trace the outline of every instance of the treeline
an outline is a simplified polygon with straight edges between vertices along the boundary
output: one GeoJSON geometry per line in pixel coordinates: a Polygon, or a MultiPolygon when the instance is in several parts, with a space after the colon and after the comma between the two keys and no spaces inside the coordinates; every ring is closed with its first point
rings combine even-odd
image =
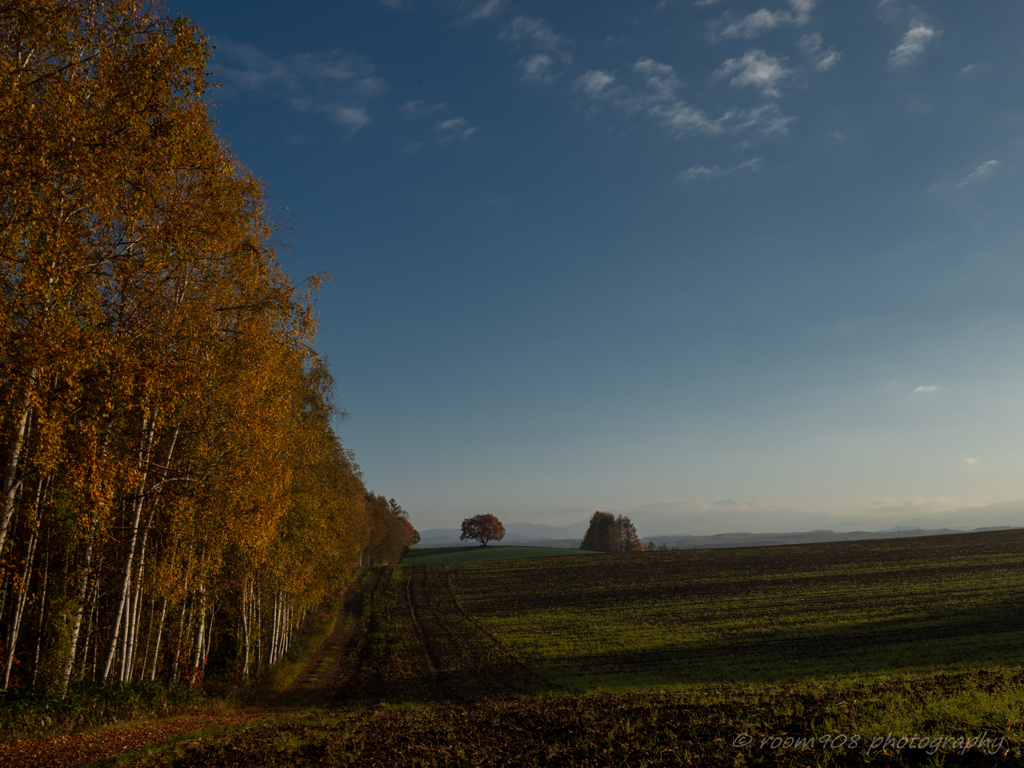
{"type": "Polygon", "coordinates": [[[398,505],[366,490],[358,466],[334,434],[333,380],[312,346],[316,325],[311,298],[318,279],[299,290],[280,269],[274,250],[275,225],[264,206],[262,186],[219,141],[206,104],[209,45],[196,26],[153,5],[126,0],[0,0],[0,505],[0,687],[33,685],[57,693],[78,679],[199,681],[212,651],[244,678],[280,659],[303,615],[363,565],[394,562],[416,534],[398,505]]]}

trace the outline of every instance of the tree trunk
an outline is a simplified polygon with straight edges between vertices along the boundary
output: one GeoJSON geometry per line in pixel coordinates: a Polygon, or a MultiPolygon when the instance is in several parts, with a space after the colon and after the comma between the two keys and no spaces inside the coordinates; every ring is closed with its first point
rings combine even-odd
{"type": "Polygon", "coordinates": [[[93,533],[90,533],[90,538],[84,554],[77,595],[77,605],[72,625],[70,642],[68,651],[62,671],[60,693],[62,700],[66,694],[74,664],[81,627],[86,607],[86,601],[93,547],[93,533]]]}
{"type": "Polygon", "coordinates": [[[29,385],[19,410],[21,414],[16,423],[14,438],[4,466],[2,485],[3,503],[3,512],[0,518],[0,554],[2,554],[8,531],[9,525],[15,509],[15,498],[20,482],[16,482],[17,472],[21,455],[24,445],[26,431],[31,410],[31,399],[37,372],[33,369],[29,378],[29,385]]]}
{"type": "Polygon", "coordinates": [[[32,565],[37,544],[38,536],[33,532],[29,544],[22,580],[14,606],[8,637],[7,655],[4,673],[2,690],[8,690],[10,677],[20,630],[20,626],[28,593],[28,589],[32,574],[32,565]]]}
{"type": "Polygon", "coordinates": [[[149,678],[151,682],[155,680],[159,659],[159,654],[163,627],[166,615],[167,605],[167,598],[163,596],[162,603],[161,612],[153,654],[152,667],[149,678]]]}
{"type": "Polygon", "coordinates": [[[50,555],[47,553],[45,561],[42,579],[42,587],[37,628],[36,644],[33,662],[33,671],[31,684],[34,688],[37,681],[39,669],[39,662],[42,646],[47,592],[50,555]]]}
{"type": "MultiPolygon", "coordinates": [[[[145,497],[145,486],[147,469],[143,469],[141,479],[137,486],[133,507],[130,539],[118,602],[107,654],[102,673],[103,681],[108,678],[119,644],[121,627],[127,601],[129,596],[134,557],[145,497]]],[[[139,467],[148,468],[148,456],[153,440],[153,423],[144,415],[143,420],[143,437],[140,441],[139,458],[139,467]]]]}

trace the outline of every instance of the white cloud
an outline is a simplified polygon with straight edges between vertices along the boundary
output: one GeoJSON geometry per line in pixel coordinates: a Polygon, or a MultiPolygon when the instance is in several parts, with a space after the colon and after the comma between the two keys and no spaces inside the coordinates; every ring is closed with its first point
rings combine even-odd
{"type": "Polygon", "coordinates": [[[521,61],[524,70],[523,79],[542,82],[548,82],[555,77],[547,73],[554,61],[549,53],[539,52],[528,58],[521,61]]]}
{"type": "Polygon", "coordinates": [[[692,167],[678,174],[677,180],[684,181],[690,181],[698,179],[730,175],[740,171],[747,170],[754,171],[759,169],[762,162],[761,158],[753,158],[737,165],[727,168],[722,168],[716,165],[710,167],[704,166],[696,167],[692,167]]]}
{"type": "Polygon", "coordinates": [[[815,32],[801,37],[798,41],[798,45],[812,60],[817,71],[822,72],[826,71],[836,64],[842,58],[842,54],[833,47],[822,51],[823,39],[820,33],[815,32]]]}
{"type": "Polygon", "coordinates": [[[405,115],[407,119],[412,119],[424,115],[429,114],[446,109],[447,105],[443,103],[439,103],[428,106],[425,101],[417,100],[409,100],[399,108],[405,115]]]}
{"type": "Polygon", "coordinates": [[[989,160],[982,163],[978,166],[956,186],[960,187],[976,183],[985,179],[992,175],[999,165],[999,160],[989,160]]]}
{"type": "Polygon", "coordinates": [[[369,123],[369,119],[365,109],[361,108],[343,107],[336,107],[328,111],[332,118],[340,124],[352,128],[353,132],[369,123]]]}
{"type": "Polygon", "coordinates": [[[526,38],[532,41],[534,45],[543,50],[557,51],[562,38],[554,32],[544,19],[534,19],[518,16],[511,21],[506,29],[500,36],[516,41],[526,38]]]}
{"type": "Polygon", "coordinates": [[[937,30],[916,18],[910,25],[901,42],[889,54],[889,68],[897,68],[914,64],[923,53],[927,43],[939,34],[937,30]]]}
{"type": "Polygon", "coordinates": [[[523,78],[527,80],[542,82],[550,82],[560,76],[551,72],[551,67],[557,62],[568,65],[572,60],[572,55],[561,49],[562,38],[556,34],[545,20],[520,16],[513,18],[498,37],[530,45],[535,49],[535,53],[519,61],[524,71],[523,78]]]}
{"type": "Polygon", "coordinates": [[[735,128],[739,130],[751,130],[764,135],[787,134],[789,124],[798,118],[781,114],[777,104],[769,103],[755,109],[728,113],[727,117],[736,120],[735,128]]]}
{"type": "Polygon", "coordinates": [[[709,118],[704,111],[683,101],[676,101],[666,105],[655,105],[649,109],[649,115],[653,118],[660,121],[673,135],[680,137],[693,133],[717,134],[724,130],[720,122],[709,118]]]}
{"type": "Polygon", "coordinates": [[[633,66],[634,71],[643,76],[648,87],[661,98],[670,99],[678,89],[685,87],[685,83],[677,78],[673,67],[659,63],[649,58],[638,60],[633,66]]]}
{"type": "Polygon", "coordinates": [[[734,75],[730,80],[730,85],[734,87],[753,86],[759,88],[765,96],[778,96],[778,83],[793,72],[783,65],[783,61],[758,49],[750,49],[739,59],[728,59],[712,75],[713,80],[721,79],[734,75]]]}
{"type": "Polygon", "coordinates": [[[600,70],[590,70],[574,81],[574,86],[588,95],[595,98],[601,96],[605,88],[614,82],[615,78],[600,70]]]}
{"type": "Polygon", "coordinates": [[[723,0],[696,0],[692,3],[694,7],[706,7],[718,4],[723,0]]]}
{"type": "Polygon", "coordinates": [[[631,87],[618,83],[615,75],[599,70],[589,70],[574,81],[574,88],[593,99],[604,102],[628,116],[642,114],[662,125],[672,135],[679,137],[695,133],[718,134],[728,131],[737,132],[752,132],[764,135],[787,132],[788,126],[795,118],[783,115],[776,104],[767,104],[752,110],[731,110],[716,118],[709,117],[704,110],[679,98],[677,93],[686,86],[676,75],[673,67],[648,59],[639,59],[630,69],[643,80],[641,87],[631,87]]]}
{"type": "Polygon", "coordinates": [[[960,76],[979,75],[987,73],[991,70],[991,65],[986,62],[974,62],[960,68],[960,76]]]}
{"type": "Polygon", "coordinates": [[[730,23],[718,32],[717,36],[721,38],[737,37],[748,39],[755,37],[764,32],[774,28],[785,22],[788,14],[781,12],[771,12],[766,9],[761,9],[739,20],[730,23]]]}
{"type": "Polygon", "coordinates": [[[496,16],[504,7],[506,0],[486,0],[469,12],[466,16],[467,19],[474,19],[490,18],[496,16]]]}
{"type": "Polygon", "coordinates": [[[896,21],[899,15],[901,9],[896,0],[880,0],[876,9],[879,16],[883,21],[890,22],[896,21]]]}
{"type": "Polygon", "coordinates": [[[929,393],[937,390],[938,386],[936,385],[923,385],[919,386],[913,390],[913,393],[929,393]]]}
{"type": "Polygon", "coordinates": [[[387,90],[388,82],[376,75],[373,65],[362,56],[336,51],[326,54],[301,54],[288,57],[275,57],[249,44],[219,38],[215,49],[217,62],[221,65],[225,83],[241,90],[270,93],[285,99],[300,111],[326,114],[349,130],[349,136],[370,123],[367,103],[387,90]]]}
{"type": "Polygon", "coordinates": [[[727,13],[722,18],[709,23],[709,35],[713,41],[725,38],[736,38],[751,39],[765,32],[787,24],[802,26],[808,22],[817,0],[789,0],[790,11],[769,11],[765,7],[738,19],[727,13]]]}
{"type": "Polygon", "coordinates": [[[973,465],[979,463],[979,460],[978,460],[974,458],[964,458],[964,463],[968,465],[973,465]]]}
{"type": "Polygon", "coordinates": [[[434,126],[436,130],[445,134],[441,141],[446,140],[448,136],[467,138],[478,131],[478,127],[472,125],[462,116],[439,122],[434,126]]]}

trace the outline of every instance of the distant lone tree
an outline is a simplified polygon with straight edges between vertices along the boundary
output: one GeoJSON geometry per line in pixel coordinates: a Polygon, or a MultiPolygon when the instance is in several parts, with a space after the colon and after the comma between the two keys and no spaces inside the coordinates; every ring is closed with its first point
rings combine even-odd
{"type": "Polygon", "coordinates": [[[643,546],[640,542],[634,525],[628,517],[621,515],[617,517],[608,512],[596,511],[591,518],[589,526],[579,547],[584,550],[612,552],[617,553],[642,551],[643,546]]]}
{"type": "Polygon", "coordinates": [[[499,541],[505,536],[505,529],[501,522],[492,514],[482,514],[465,519],[462,523],[460,540],[477,540],[485,547],[491,541],[499,541]]]}

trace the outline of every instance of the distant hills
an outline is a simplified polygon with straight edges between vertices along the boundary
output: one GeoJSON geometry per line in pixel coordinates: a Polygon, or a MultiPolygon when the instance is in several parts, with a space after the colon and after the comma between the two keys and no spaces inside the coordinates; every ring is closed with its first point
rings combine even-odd
{"type": "MultiPolygon", "coordinates": [[[[664,535],[641,537],[644,545],[651,541],[658,545],[681,548],[721,548],[743,546],[758,546],[915,537],[989,530],[1010,530],[1012,526],[998,526],[971,529],[906,527],[898,526],[887,530],[838,532],[830,530],[819,530],[799,532],[755,533],[741,532],[710,535],[664,535]]],[[[506,535],[500,543],[504,545],[562,547],[567,548],[578,547],[587,526],[587,521],[563,527],[525,523],[509,523],[505,525],[506,535]]],[[[422,530],[419,547],[476,546],[476,542],[459,542],[460,529],[439,529],[422,530]]]]}

